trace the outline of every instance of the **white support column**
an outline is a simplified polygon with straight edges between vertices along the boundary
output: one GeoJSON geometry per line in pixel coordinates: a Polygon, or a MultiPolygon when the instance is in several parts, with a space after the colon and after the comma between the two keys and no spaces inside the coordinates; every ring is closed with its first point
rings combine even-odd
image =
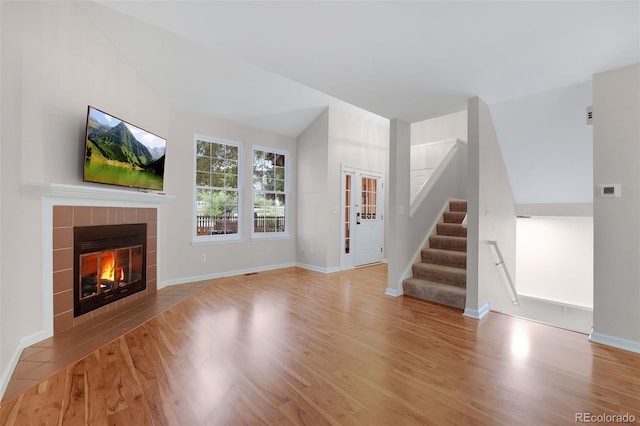
{"type": "Polygon", "coordinates": [[[466,301],[465,316],[480,319],[483,309],[479,301],[479,270],[478,266],[479,260],[479,219],[480,203],[479,199],[480,191],[480,160],[479,145],[480,139],[479,108],[480,98],[469,99],[467,112],[468,116],[468,184],[467,193],[468,201],[467,224],[467,262],[466,301]]]}
{"type": "Polygon", "coordinates": [[[389,190],[388,233],[389,238],[387,243],[389,264],[388,273],[388,285],[386,294],[397,297],[403,293],[402,284],[403,277],[402,275],[407,262],[411,261],[407,243],[409,223],[410,191],[410,124],[393,118],[390,123],[389,166],[389,176],[388,180],[389,190]]]}

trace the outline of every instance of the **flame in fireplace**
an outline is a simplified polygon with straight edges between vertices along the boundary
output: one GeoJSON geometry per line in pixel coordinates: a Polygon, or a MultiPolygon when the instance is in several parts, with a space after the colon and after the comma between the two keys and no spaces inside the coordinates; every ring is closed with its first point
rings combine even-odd
{"type": "Polygon", "coordinates": [[[100,275],[100,279],[110,281],[114,281],[115,259],[114,252],[106,252],[108,253],[103,253],[101,257],[102,263],[100,275]]]}
{"type": "MultiPolygon", "coordinates": [[[[100,279],[108,281],[116,281],[115,261],[115,257],[114,252],[107,252],[101,254],[101,266],[100,279]]],[[[125,278],[124,269],[120,267],[117,272],[117,277],[119,282],[123,282],[125,278]]]]}

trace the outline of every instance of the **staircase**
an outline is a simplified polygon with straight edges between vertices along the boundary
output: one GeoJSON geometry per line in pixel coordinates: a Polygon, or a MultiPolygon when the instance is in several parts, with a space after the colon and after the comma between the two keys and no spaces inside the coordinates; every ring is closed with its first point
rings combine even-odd
{"type": "Polygon", "coordinates": [[[436,227],[435,233],[429,237],[428,244],[421,251],[421,261],[412,265],[413,277],[403,281],[404,294],[433,302],[450,306],[461,309],[465,309],[466,291],[466,267],[467,229],[463,228],[461,224],[467,212],[467,201],[450,201],[448,210],[444,212],[442,217],[436,227]]]}

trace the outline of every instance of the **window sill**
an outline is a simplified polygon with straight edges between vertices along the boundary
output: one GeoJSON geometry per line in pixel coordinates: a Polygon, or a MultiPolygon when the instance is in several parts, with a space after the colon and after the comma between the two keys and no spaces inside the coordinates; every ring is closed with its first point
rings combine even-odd
{"type": "Polygon", "coordinates": [[[217,238],[205,237],[200,237],[192,240],[191,245],[194,246],[210,245],[230,243],[238,243],[247,242],[248,239],[240,237],[217,238]]]}
{"type": "Polygon", "coordinates": [[[256,234],[252,234],[251,239],[252,241],[273,240],[284,240],[291,239],[293,238],[291,234],[287,233],[260,233],[256,234]]]}

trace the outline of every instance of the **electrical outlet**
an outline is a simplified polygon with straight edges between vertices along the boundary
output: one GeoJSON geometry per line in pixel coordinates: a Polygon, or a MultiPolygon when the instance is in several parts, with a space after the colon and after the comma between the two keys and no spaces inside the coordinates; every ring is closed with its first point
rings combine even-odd
{"type": "Polygon", "coordinates": [[[621,184],[605,184],[603,185],[598,185],[597,190],[598,188],[598,197],[621,197],[621,184]]]}
{"type": "Polygon", "coordinates": [[[207,254],[203,253],[201,255],[201,262],[206,262],[207,258],[206,260],[206,255],[207,254]]]}

